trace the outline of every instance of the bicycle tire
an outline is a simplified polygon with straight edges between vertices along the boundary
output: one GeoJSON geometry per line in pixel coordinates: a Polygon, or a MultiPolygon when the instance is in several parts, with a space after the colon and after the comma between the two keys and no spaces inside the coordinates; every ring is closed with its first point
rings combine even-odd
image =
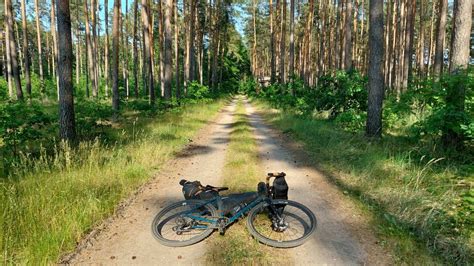
{"type": "Polygon", "coordinates": [[[191,245],[199,242],[203,240],[209,236],[216,229],[211,228],[204,230],[198,235],[188,240],[182,241],[178,241],[167,239],[162,235],[161,230],[164,225],[174,217],[169,216],[167,221],[162,220],[166,217],[166,215],[171,212],[171,211],[180,207],[193,205],[197,208],[205,208],[209,211],[210,217],[217,217],[217,211],[215,207],[211,204],[206,204],[206,201],[198,200],[185,200],[170,205],[166,207],[157,214],[153,220],[152,225],[152,231],[154,236],[157,241],[166,246],[175,247],[182,247],[191,245]]]}
{"type": "MultiPolygon", "coordinates": [[[[256,215],[257,215],[266,211],[269,204],[268,202],[263,202],[259,204],[250,210],[248,214],[247,221],[247,227],[252,236],[262,243],[272,247],[281,248],[290,248],[299,246],[306,242],[311,235],[315,232],[317,226],[317,222],[316,217],[312,211],[304,205],[294,201],[286,200],[272,200],[270,204],[277,205],[285,205],[285,209],[288,206],[298,209],[306,215],[309,222],[309,226],[303,230],[305,231],[303,235],[297,239],[288,241],[279,241],[265,236],[260,233],[256,228],[255,221],[256,215]]],[[[292,213],[286,213],[286,215],[291,216],[296,220],[300,222],[305,219],[300,217],[292,213]]],[[[267,215],[267,218],[270,222],[270,218],[267,215]]],[[[285,210],[283,213],[285,214],[285,210]]]]}

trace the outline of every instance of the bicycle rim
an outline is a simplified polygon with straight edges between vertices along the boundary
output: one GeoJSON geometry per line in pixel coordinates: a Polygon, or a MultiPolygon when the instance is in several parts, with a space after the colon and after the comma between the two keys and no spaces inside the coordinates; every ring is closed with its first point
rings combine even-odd
{"type": "Polygon", "coordinates": [[[293,201],[285,200],[274,200],[270,203],[280,210],[281,216],[283,219],[282,223],[276,226],[272,219],[276,219],[269,209],[269,203],[263,203],[257,206],[250,211],[247,221],[247,225],[250,232],[256,239],[265,244],[276,247],[287,248],[299,246],[304,243],[315,230],[317,223],[316,218],[314,215],[308,208],[301,204],[293,201]]]}
{"type": "Polygon", "coordinates": [[[210,204],[206,204],[206,202],[197,200],[186,200],[170,205],[157,214],[152,223],[152,230],[156,239],[163,245],[177,247],[190,245],[198,242],[204,239],[212,233],[214,229],[210,225],[209,223],[199,221],[199,218],[204,218],[211,219],[216,216],[216,209],[210,204]]]}

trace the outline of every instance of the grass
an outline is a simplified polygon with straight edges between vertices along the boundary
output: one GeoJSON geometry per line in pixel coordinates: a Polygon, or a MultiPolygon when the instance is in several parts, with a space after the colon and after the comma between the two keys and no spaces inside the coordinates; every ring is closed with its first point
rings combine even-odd
{"type": "MultiPolygon", "coordinates": [[[[224,185],[230,188],[233,193],[241,192],[256,191],[258,182],[262,180],[262,172],[260,169],[260,160],[258,157],[258,147],[243,104],[241,99],[239,99],[232,128],[230,135],[230,142],[227,150],[226,159],[226,163],[224,169],[224,185]]],[[[224,237],[218,235],[214,236],[210,242],[210,248],[207,254],[207,261],[212,264],[221,265],[250,264],[280,264],[284,262],[283,256],[287,253],[279,249],[277,253],[269,247],[259,244],[256,240],[252,238],[246,227],[246,220],[243,219],[230,226],[224,237]]]]}
{"type": "Polygon", "coordinates": [[[459,165],[444,158],[430,158],[429,154],[420,156],[418,146],[399,137],[387,135],[380,141],[368,141],[361,133],[357,134],[346,132],[335,126],[331,121],[299,116],[287,111],[273,111],[269,105],[263,102],[258,102],[259,108],[269,122],[302,143],[316,165],[326,173],[328,177],[344,190],[359,199],[366,210],[375,214],[374,227],[385,245],[397,255],[398,263],[420,264],[430,264],[439,262],[440,256],[447,263],[467,264],[472,263],[474,240],[473,205],[466,199],[473,190],[473,176],[472,169],[465,165],[459,165]]]}
{"type": "Polygon", "coordinates": [[[186,144],[196,131],[212,119],[223,105],[226,100],[220,100],[213,102],[202,102],[152,115],[145,115],[136,111],[124,112],[121,118],[103,133],[116,142],[88,141],[81,142],[78,148],[72,149],[64,145],[56,147],[53,155],[43,149],[38,157],[32,158],[24,154],[16,166],[15,174],[0,180],[0,223],[2,227],[0,231],[0,264],[52,264],[58,261],[61,255],[74,249],[76,244],[84,235],[89,230],[113,213],[115,208],[120,201],[128,196],[151,177],[160,167],[186,144]]]}

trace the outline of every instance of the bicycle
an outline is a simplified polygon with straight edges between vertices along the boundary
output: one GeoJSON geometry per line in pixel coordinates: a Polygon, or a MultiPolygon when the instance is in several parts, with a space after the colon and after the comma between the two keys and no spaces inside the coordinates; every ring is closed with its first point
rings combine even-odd
{"type": "MultiPolygon", "coordinates": [[[[217,230],[224,236],[225,229],[247,213],[247,227],[251,235],[263,244],[279,248],[292,248],[303,244],[315,231],[317,224],[316,217],[308,208],[301,204],[287,199],[275,199],[275,180],[274,186],[270,186],[271,177],[279,178],[284,177],[285,173],[281,173],[271,173],[267,174],[266,182],[259,182],[257,192],[249,192],[223,196],[218,193],[229,189],[225,187],[216,187],[208,185],[200,189],[204,191],[213,192],[214,196],[209,200],[191,199],[177,202],[161,210],[155,217],[152,224],[152,230],[155,237],[161,244],[173,247],[181,247],[190,245],[200,242],[217,230]]],[[[181,180],[180,184],[184,184],[189,181],[181,180]]]]}

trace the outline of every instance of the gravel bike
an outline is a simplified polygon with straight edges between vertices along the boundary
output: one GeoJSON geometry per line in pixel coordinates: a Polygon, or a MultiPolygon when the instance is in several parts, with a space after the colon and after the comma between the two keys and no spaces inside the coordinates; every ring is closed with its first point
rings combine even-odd
{"type": "MultiPolygon", "coordinates": [[[[223,236],[226,228],[247,214],[247,227],[250,234],[260,242],[267,245],[279,248],[289,248],[301,245],[315,232],[317,221],[313,212],[300,203],[286,199],[276,189],[283,181],[286,186],[285,173],[267,173],[266,182],[259,182],[257,192],[249,192],[222,196],[218,193],[229,189],[227,187],[201,186],[199,182],[195,181],[198,187],[192,197],[185,194],[186,200],[178,202],[166,207],[157,214],[152,223],[152,230],[155,237],[161,244],[174,247],[181,247],[191,245],[201,241],[217,230],[223,236]],[[274,176],[273,186],[270,186],[270,180],[274,176]]],[[[182,179],[180,183],[185,193],[184,185],[194,183],[182,179]]],[[[289,188],[286,187],[286,195],[289,188]]]]}

